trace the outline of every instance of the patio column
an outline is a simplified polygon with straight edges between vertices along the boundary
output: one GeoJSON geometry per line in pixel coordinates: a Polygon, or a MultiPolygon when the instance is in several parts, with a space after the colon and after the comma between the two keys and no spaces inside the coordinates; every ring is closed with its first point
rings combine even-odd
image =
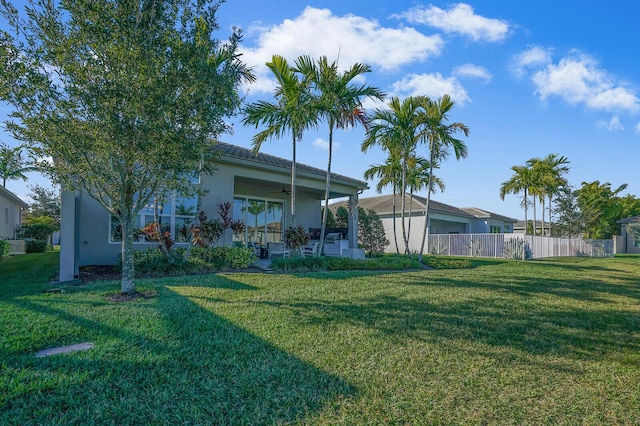
{"type": "Polygon", "coordinates": [[[78,278],[78,272],[76,252],[77,212],[77,195],[76,191],[63,190],[61,194],[61,212],[60,235],[60,255],[59,282],[71,281],[78,278]]]}
{"type": "Polygon", "coordinates": [[[358,248],[358,193],[349,196],[348,205],[348,211],[349,217],[348,230],[349,248],[358,248]]]}

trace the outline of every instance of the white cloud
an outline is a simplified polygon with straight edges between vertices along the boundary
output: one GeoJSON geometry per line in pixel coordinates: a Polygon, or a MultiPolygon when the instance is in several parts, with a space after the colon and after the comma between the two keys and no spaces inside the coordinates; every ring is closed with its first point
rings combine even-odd
{"type": "Polygon", "coordinates": [[[610,131],[623,131],[624,129],[623,125],[621,123],[619,116],[616,115],[611,118],[608,122],[604,121],[599,123],[599,126],[606,129],[610,131]]]}
{"type": "MultiPolygon", "coordinates": [[[[329,143],[328,141],[321,138],[316,138],[313,142],[313,146],[320,149],[328,151],[329,147],[329,143]]],[[[333,140],[333,149],[335,149],[339,147],[341,145],[337,142],[333,140]]]]}
{"type": "Polygon", "coordinates": [[[417,23],[426,24],[430,26],[441,30],[447,33],[458,33],[469,37],[474,41],[485,41],[496,42],[504,40],[507,36],[509,32],[509,24],[501,20],[488,18],[475,14],[473,7],[464,3],[458,3],[445,10],[432,5],[428,6],[418,6],[407,11],[402,14],[394,16],[403,18],[412,23],[417,23]]]}
{"type": "Polygon", "coordinates": [[[523,77],[527,69],[544,67],[552,63],[552,50],[539,47],[540,46],[532,46],[527,50],[519,54],[515,55],[511,68],[518,77],[523,77]]]}
{"type": "Polygon", "coordinates": [[[447,93],[457,104],[462,105],[467,101],[471,101],[466,91],[459,81],[454,77],[445,77],[438,73],[432,74],[410,74],[401,80],[393,84],[393,95],[401,97],[421,95],[428,96],[433,99],[436,99],[447,93]]]}
{"type": "Polygon", "coordinates": [[[338,59],[340,64],[347,66],[357,62],[367,63],[375,69],[392,70],[404,65],[424,60],[439,55],[444,45],[442,38],[438,35],[427,36],[410,27],[390,28],[381,26],[378,21],[352,15],[337,16],[327,9],[319,9],[308,6],[300,15],[293,19],[287,19],[277,25],[262,31],[255,48],[243,48],[243,61],[253,68],[258,77],[257,83],[249,87],[252,92],[267,92],[273,89],[268,70],[264,64],[271,60],[272,54],[279,54],[291,61],[301,55],[308,55],[315,58],[325,55],[331,60],[338,59]]]}
{"type": "Polygon", "coordinates": [[[472,64],[464,64],[454,68],[453,75],[460,77],[464,77],[478,79],[484,82],[488,82],[492,79],[492,75],[486,68],[472,64]]]}
{"type": "Polygon", "coordinates": [[[532,76],[532,80],[536,86],[536,92],[543,101],[552,96],[556,96],[572,106],[582,105],[595,110],[637,112],[640,108],[640,100],[634,91],[617,82],[604,70],[599,68],[597,62],[592,58],[586,55],[579,55],[574,57],[568,57],[561,59],[557,65],[549,64],[544,69],[537,72],[532,76]]]}

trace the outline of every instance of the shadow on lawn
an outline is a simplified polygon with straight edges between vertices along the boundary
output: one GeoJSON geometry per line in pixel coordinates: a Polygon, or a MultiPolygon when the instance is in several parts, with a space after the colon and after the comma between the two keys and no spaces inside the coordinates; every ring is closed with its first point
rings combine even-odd
{"type": "MultiPolygon", "coordinates": [[[[90,419],[98,423],[133,424],[157,423],[168,424],[279,424],[300,421],[315,414],[332,400],[355,395],[356,389],[345,381],[283,351],[267,341],[250,333],[195,303],[175,290],[181,285],[172,280],[172,288],[157,285],[158,299],[140,303],[100,304],[102,319],[111,312],[118,316],[123,329],[102,323],[89,311],[78,314],[64,309],[77,308],[77,304],[48,305],[38,302],[14,301],[23,308],[35,311],[50,321],[63,321],[86,331],[86,339],[96,342],[96,347],[89,351],[37,359],[33,355],[21,353],[3,354],[14,372],[21,375],[20,384],[6,385],[7,394],[0,398],[0,420],[18,423],[32,421],[43,423],[82,423],[90,419]],[[151,321],[147,315],[152,310],[151,321]]],[[[217,277],[214,281],[203,285],[223,291],[253,288],[224,277],[217,277]]]]}
{"type": "Polygon", "coordinates": [[[468,343],[479,342],[498,348],[508,347],[532,355],[552,354],[571,358],[597,360],[622,352],[635,353],[640,350],[640,342],[635,338],[638,326],[638,321],[634,312],[622,310],[608,310],[604,312],[578,307],[569,307],[565,309],[542,306],[524,298],[517,300],[510,298],[496,300],[490,297],[475,297],[471,294],[462,301],[432,300],[425,292],[424,297],[384,295],[342,302],[319,300],[294,303],[256,302],[294,311],[299,322],[336,329],[347,326],[365,327],[381,334],[386,338],[404,340],[408,338],[424,341],[438,341],[463,347],[468,343]]]}

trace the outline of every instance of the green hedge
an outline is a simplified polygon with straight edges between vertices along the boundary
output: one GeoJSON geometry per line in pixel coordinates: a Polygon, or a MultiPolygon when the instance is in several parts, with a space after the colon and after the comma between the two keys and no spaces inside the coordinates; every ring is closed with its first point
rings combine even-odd
{"type": "Polygon", "coordinates": [[[26,253],[41,253],[45,252],[48,246],[48,242],[44,240],[26,239],[25,240],[25,249],[26,253]]]}
{"type": "Polygon", "coordinates": [[[10,251],[10,244],[8,241],[1,239],[0,240],[0,259],[6,256],[10,251]]]}

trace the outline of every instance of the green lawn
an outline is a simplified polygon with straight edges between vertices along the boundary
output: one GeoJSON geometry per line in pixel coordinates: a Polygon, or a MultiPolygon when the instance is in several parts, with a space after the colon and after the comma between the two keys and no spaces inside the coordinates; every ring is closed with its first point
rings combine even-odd
{"type": "Polygon", "coordinates": [[[0,424],[386,424],[640,424],[640,257],[605,259],[570,258],[547,261],[476,261],[474,269],[417,271],[404,273],[331,272],[301,275],[227,274],[137,281],[140,288],[158,294],[153,298],[121,303],[109,302],[108,296],[118,291],[119,282],[107,282],[67,288],[60,294],[42,292],[56,268],[57,252],[0,259],[0,424]],[[87,341],[96,343],[92,350],[42,358],[33,355],[41,349],[87,341]]]}

